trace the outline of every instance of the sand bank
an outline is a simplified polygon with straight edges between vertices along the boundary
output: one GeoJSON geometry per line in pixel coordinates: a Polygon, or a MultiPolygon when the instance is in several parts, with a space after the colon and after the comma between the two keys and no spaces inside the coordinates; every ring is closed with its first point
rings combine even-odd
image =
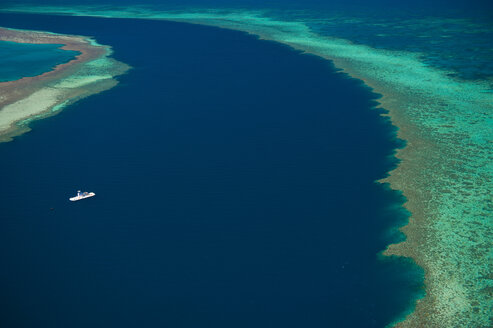
{"type": "Polygon", "coordinates": [[[32,77],[26,77],[18,80],[0,83],[0,141],[9,141],[14,136],[29,130],[26,124],[34,119],[40,119],[55,114],[63,107],[77,100],[113,87],[117,82],[114,77],[123,73],[128,70],[129,66],[109,58],[111,51],[110,47],[100,45],[90,38],[81,36],[63,35],[46,32],[29,31],[0,28],[0,41],[8,41],[20,43],[45,44],[62,44],[61,49],[77,51],[81,53],[67,63],[58,65],[52,70],[43,74],[32,77]]]}

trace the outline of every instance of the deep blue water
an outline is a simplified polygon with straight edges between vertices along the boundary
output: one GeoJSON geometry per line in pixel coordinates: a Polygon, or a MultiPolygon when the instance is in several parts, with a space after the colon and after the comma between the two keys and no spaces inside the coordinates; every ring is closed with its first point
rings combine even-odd
{"type": "Polygon", "coordinates": [[[408,308],[421,289],[421,271],[408,261],[397,259],[379,260],[377,254],[390,242],[400,238],[394,228],[406,221],[401,195],[373,182],[397,164],[390,156],[399,143],[389,122],[374,108],[376,96],[360,82],[337,72],[329,62],[238,32],[170,22],[20,15],[0,15],[3,26],[94,36],[99,43],[113,46],[115,58],[134,67],[116,88],[80,101],[57,116],[31,124],[34,130],[0,146],[0,214],[0,326],[9,327],[382,327],[408,308]],[[67,200],[78,189],[96,192],[97,197],[73,204],[67,200]]]}
{"type": "Polygon", "coordinates": [[[50,44],[25,44],[10,42],[0,41],[0,82],[10,81],[19,79],[23,77],[29,77],[39,75],[53,69],[56,65],[65,63],[73,59],[80,52],[57,49],[62,45],[50,44]]]}
{"type": "Polygon", "coordinates": [[[366,8],[370,10],[380,8],[382,11],[382,15],[386,15],[385,10],[397,8],[407,10],[424,10],[428,13],[432,12],[435,13],[445,12],[450,9],[458,9],[479,14],[487,15],[491,17],[492,13],[487,11],[493,9],[492,1],[486,0],[407,0],[402,1],[386,0],[333,0],[329,1],[325,0],[273,0],[269,1],[259,0],[84,0],[3,0],[2,3],[9,4],[17,4],[21,3],[43,5],[97,4],[112,5],[132,4],[182,6],[203,6],[224,7],[228,8],[237,6],[242,7],[269,7],[279,9],[330,9],[343,8],[345,9],[366,8]]]}

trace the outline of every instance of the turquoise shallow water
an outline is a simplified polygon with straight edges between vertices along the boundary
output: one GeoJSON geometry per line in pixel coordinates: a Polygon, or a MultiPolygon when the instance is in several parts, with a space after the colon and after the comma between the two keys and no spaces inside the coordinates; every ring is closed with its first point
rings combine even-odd
{"type": "Polygon", "coordinates": [[[28,44],[4,41],[0,41],[0,82],[13,81],[25,77],[30,77],[42,74],[51,70],[57,65],[65,63],[71,60],[77,56],[80,52],[67,50],[59,49],[62,45],[52,44],[28,44]]]}
{"type": "Polygon", "coordinates": [[[487,17],[465,13],[453,8],[433,12],[404,10],[397,8],[387,8],[384,13],[381,8],[359,8],[350,11],[341,9],[335,10],[303,11],[272,11],[271,16],[284,21],[298,21],[306,23],[314,32],[323,36],[341,38],[355,43],[369,46],[375,49],[381,49],[397,51],[404,51],[417,54],[426,65],[446,71],[449,76],[469,80],[490,80],[493,88],[493,54],[491,40],[493,40],[493,20],[487,17]]]}

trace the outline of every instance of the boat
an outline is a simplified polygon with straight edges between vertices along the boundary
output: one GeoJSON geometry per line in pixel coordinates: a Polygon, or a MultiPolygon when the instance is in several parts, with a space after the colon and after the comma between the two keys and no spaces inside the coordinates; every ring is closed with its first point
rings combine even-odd
{"type": "Polygon", "coordinates": [[[77,192],[77,196],[69,198],[70,201],[76,201],[91,197],[95,196],[95,193],[93,192],[81,192],[79,189],[77,192]]]}

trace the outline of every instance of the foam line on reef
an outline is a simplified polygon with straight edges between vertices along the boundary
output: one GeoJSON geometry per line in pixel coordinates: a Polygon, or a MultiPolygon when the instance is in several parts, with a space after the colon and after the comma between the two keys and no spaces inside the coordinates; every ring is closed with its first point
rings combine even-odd
{"type": "Polygon", "coordinates": [[[90,38],[80,36],[64,35],[47,32],[32,31],[0,28],[0,40],[21,43],[46,44],[62,44],[62,49],[79,51],[76,58],[64,64],[57,65],[53,70],[37,76],[24,78],[17,80],[0,83],[0,141],[10,141],[12,137],[23,133],[29,130],[28,124],[34,120],[50,116],[57,113],[63,108],[79,99],[108,89],[114,86],[117,82],[114,77],[123,73],[128,70],[128,66],[109,57],[111,53],[111,47],[100,45],[90,38]]]}
{"type": "Polygon", "coordinates": [[[493,222],[491,215],[493,211],[491,195],[493,172],[493,95],[487,82],[462,80],[449,76],[447,72],[428,66],[420,60],[419,54],[378,49],[341,39],[322,36],[315,33],[302,21],[285,21],[269,18],[260,12],[244,11],[208,10],[181,12],[167,12],[145,7],[113,8],[87,7],[15,7],[9,11],[120,18],[159,19],[201,24],[243,31],[257,35],[261,38],[279,42],[333,61],[336,67],[342,69],[351,76],[362,80],[376,92],[382,95],[378,102],[388,111],[393,123],[399,128],[398,136],[408,142],[396,155],[401,161],[398,167],[380,182],[390,184],[392,188],[402,191],[407,200],[405,206],[412,214],[408,225],[401,229],[407,237],[405,241],[388,247],[384,254],[411,257],[425,270],[425,297],[417,301],[415,310],[402,321],[392,325],[400,327],[488,327],[493,325],[493,262],[492,258],[493,222]]]}

